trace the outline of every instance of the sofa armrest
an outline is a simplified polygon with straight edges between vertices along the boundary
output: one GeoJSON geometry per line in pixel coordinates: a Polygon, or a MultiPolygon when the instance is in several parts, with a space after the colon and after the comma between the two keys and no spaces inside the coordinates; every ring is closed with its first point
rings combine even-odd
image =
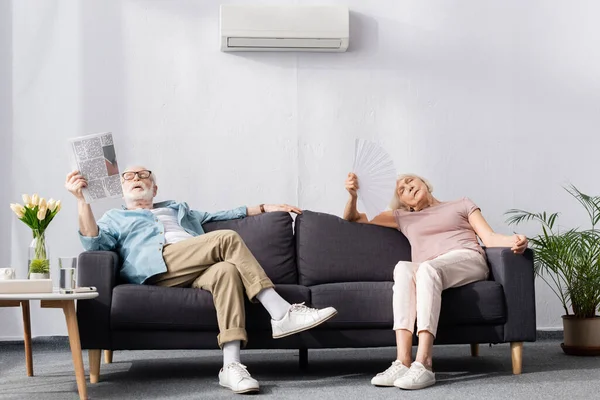
{"type": "Polygon", "coordinates": [[[505,297],[507,318],[504,328],[504,342],[536,341],[536,334],[535,288],[534,281],[533,250],[527,249],[523,255],[514,254],[509,248],[502,247],[490,248],[485,249],[490,270],[490,278],[502,285],[505,297]]]}
{"type": "Polygon", "coordinates": [[[110,315],[113,289],[117,282],[119,267],[119,257],[117,253],[109,251],[88,251],[79,255],[78,262],[78,286],[95,286],[99,294],[95,299],[78,301],[77,308],[77,315],[82,349],[111,349],[110,315]]]}

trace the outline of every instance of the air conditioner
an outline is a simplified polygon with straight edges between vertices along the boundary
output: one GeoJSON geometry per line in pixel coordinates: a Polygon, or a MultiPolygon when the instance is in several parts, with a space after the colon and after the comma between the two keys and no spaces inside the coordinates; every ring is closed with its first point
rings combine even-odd
{"type": "Polygon", "coordinates": [[[305,51],[328,52],[344,52],[348,48],[349,40],[349,8],[341,6],[257,6],[235,5],[222,5],[220,11],[220,28],[221,50],[226,52],[237,51],[305,51]]]}

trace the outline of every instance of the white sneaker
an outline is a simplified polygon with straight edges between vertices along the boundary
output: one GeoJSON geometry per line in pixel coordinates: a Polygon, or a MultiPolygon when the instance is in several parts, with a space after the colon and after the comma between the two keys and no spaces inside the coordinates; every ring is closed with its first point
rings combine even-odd
{"type": "Polygon", "coordinates": [[[379,373],[374,377],[372,378],[371,383],[372,385],[390,387],[394,386],[394,382],[398,379],[404,376],[409,370],[409,368],[405,366],[399,361],[394,361],[390,367],[383,372],[379,373]]]}
{"type": "Polygon", "coordinates": [[[257,380],[253,379],[248,371],[246,366],[238,362],[232,362],[220,370],[219,375],[219,384],[224,387],[231,389],[234,393],[238,393],[259,392],[259,384],[257,380]]]}
{"type": "Polygon", "coordinates": [[[398,387],[402,389],[411,390],[422,389],[434,385],[436,382],[435,378],[435,374],[427,369],[419,362],[414,361],[412,364],[408,372],[402,377],[398,379],[394,382],[394,386],[398,387]]]}
{"type": "Polygon", "coordinates": [[[273,338],[281,338],[287,336],[306,330],[310,329],[328,320],[337,314],[337,310],[332,307],[321,309],[309,308],[302,303],[300,304],[293,304],[283,318],[279,321],[271,320],[273,332],[273,338]]]}

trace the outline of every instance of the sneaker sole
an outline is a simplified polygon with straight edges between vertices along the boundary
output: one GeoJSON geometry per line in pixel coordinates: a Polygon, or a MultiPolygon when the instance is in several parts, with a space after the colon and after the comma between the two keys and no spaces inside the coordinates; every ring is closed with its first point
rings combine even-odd
{"type": "Polygon", "coordinates": [[[220,386],[229,389],[233,392],[237,394],[240,394],[254,392],[259,392],[260,389],[258,388],[251,388],[239,390],[233,390],[231,387],[220,382],[219,381],[220,386]]]}
{"type": "Polygon", "coordinates": [[[276,335],[274,334],[272,338],[277,339],[285,337],[305,331],[313,328],[325,322],[330,319],[336,315],[337,315],[337,311],[335,311],[335,312],[328,316],[322,319],[317,321],[311,325],[303,327],[299,329],[281,334],[276,335]]]}
{"type": "Polygon", "coordinates": [[[404,387],[393,385],[403,390],[418,390],[426,388],[432,386],[437,382],[435,381],[431,382],[428,382],[410,387],[404,387]]]}
{"type": "Polygon", "coordinates": [[[383,384],[370,382],[372,383],[370,384],[376,387],[394,387],[393,383],[391,384],[383,384]]]}

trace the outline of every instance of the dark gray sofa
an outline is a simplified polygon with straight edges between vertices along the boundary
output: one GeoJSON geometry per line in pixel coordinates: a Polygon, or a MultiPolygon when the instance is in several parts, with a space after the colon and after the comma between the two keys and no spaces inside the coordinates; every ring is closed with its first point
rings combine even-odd
{"type": "MultiPolygon", "coordinates": [[[[243,219],[205,224],[205,230],[232,229],[239,233],[275,284],[279,294],[291,303],[303,302],[317,308],[332,306],[337,307],[338,315],[315,329],[277,340],[272,339],[269,315],[260,304],[246,303],[249,349],[299,349],[301,365],[306,366],[308,349],[395,346],[392,311],[393,270],[398,260],[410,260],[410,247],[406,238],[397,230],[349,222],[332,215],[306,211],[295,220],[295,234],[291,216],[287,213],[269,213],[243,219]]],[[[211,294],[203,290],[188,288],[168,288],[142,285],[122,284],[119,278],[119,256],[114,252],[92,251],[79,255],[79,286],[97,286],[100,295],[96,299],[79,302],[77,312],[82,348],[90,350],[91,381],[97,381],[100,350],[173,349],[217,349],[217,322],[211,294]]],[[[520,373],[522,342],[536,340],[533,254],[529,249],[522,255],[515,255],[507,248],[486,248],[490,271],[489,280],[443,291],[439,329],[435,344],[469,344],[475,356],[478,343],[512,343],[513,373],[520,373]]]]}

